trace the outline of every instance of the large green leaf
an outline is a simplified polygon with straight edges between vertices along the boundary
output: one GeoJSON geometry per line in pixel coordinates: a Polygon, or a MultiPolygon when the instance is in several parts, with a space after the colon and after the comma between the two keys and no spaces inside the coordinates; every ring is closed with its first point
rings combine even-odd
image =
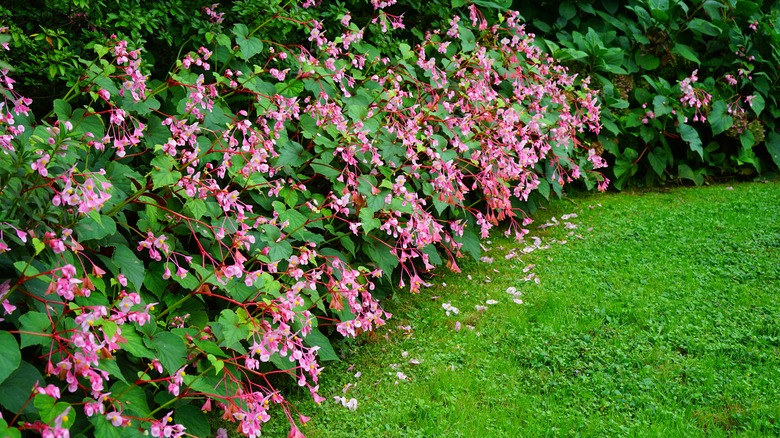
{"type": "Polygon", "coordinates": [[[174,419],[175,423],[183,425],[186,429],[187,434],[198,437],[205,437],[212,436],[210,424],[208,417],[198,407],[191,405],[185,405],[174,410],[174,419]]]}
{"type": "Polygon", "coordinates": [[[753,96],[751,107],[757,116],[759,116],[765,107],[765,100],[760,93],[756,92],[753,96]]]}
{"type": "Polygon", "coordinates": [[[293,141],[289,141],[282,145],[282,146],[275,164],[278,167],[289,165],[295,167],[299,166],[307,162],[312,155],[304,149],[299,143],[293,141]]]}
{"type": "Polygon", "coordinates": [[[172,185],[178,182],[182,175],[180,172],[173,169],[176,163],[174,159],[166,154],[164,155],[159,155],[152,160],[151,163],[152,167],[151,174],[154,189],[172,185]]]}
{"type": "Polygon", "coordinates": [[[322,361],[338,361],[339,359],[327,337],[325,337],[316,327],[305,337],[304,341],[308,346],[312,347],[316,346],[320,347],[317,354],[322,361]]]}
{"type": "Polygon", "coordinates": [[[666,168],[667,158],[665,149],[661,148],[656,148],[648,153],[648,159],[654,171],[660,176],[662,176],[666,168]]]}
{"type": "Polygon", "coordinates": [[[360,210],[359,215],[360,221],[363,229],[366,234],[370,233],[371,231],[380,227],[382,222],[374,217],[375,213],[371,208],[364,208],[360,210]]]}
{"type": "MultiPolygon", "coordinates": [[[[512,5],[512,0],[497,0],[493,1],[487,0],[472,0],[475,5],[481,6],[487,8],[491,8],[498,9],[502,11],[509,9],[512,5]]],[[[453,5],[455,4],[455,0],[452,1],[453,5]]]]}
{"type": "Polygon", "coordinates": [[[709,21],[699,18],[694,18],[688,22],[688,27],[693,31],[702,34],[710,36],[719,36],[722,30],[715,26],[709,21]]]}
{"type": "Polygon", "coordinates": [[[22,315],[19,319],[21,326],[21,349],[31,345],[49,345],[52,339],[48,336],[51,332],[51,327],[52,323],[47,315],[40,312],[29,311],[22,315]],[[35,334],[40,332],[40,335],[35,334]]]}
{"type": "Polygon", "coordinates": [[[660,59],[654,55],[649,53],[636,52],[635,57],[636,64],[640,67],[645,70],[654,70],[660,66],[660,59]]]}
{"type": "Polygon", "coordinates": [[[155,353],[144,345],[143,338],[131,325],[124,325],[122,329],[122,336],[128,341],[122,345],[122,349],[126,351],[137,358],[153,359],[157,357],[155,353]]]}
{"type": "Polygon", "coordinates": [[[72,113],[72,108],[70,104],[66,101],[62,99],[57,99],[53,102],[54,112],[59,120],[68,120],[72,113]]]}
{"type": "Polygon", "coordinates": [[[462,245],[462,250],[467,253],[471,255],[475,260],[479,260],[482,253],[481,246],[479,238],[476,233],[469,230],[465,230],[462,236],[454,236],[454,240],[462,245]]]}
{"type": "Polygon", "coordinates": [[[88,419],[93,425],[95,429],[94,434],[94,438],[124,438],[123,430],[132,428],[122,428],[113,426],[107,419],[105,415],[94,415],[88,419]]]}
{"type": "Polygon", "coordinates": [[[21,354],[19,345],[13,335],[6,331],[0,331],[0,352],[3,352],[0,355],[0,384],[19,367],[21,362],[21,354]]]}
{"type": "Polygon", "coordinates": [[[250,332],[245,322],[231,309],[224,309],[220,314],[220,316],[217,321],[222,327],[223,333],[225,340],[225,346],[229,347],[238,342],[247,338],[250,332]]]}
{"type": "Polygon", "coordinates": [[[740,141],[744,149],[749,149],[753,147],[755,143],[755,138],[753,132],[749,130],[745,130],[740,136],[740,141]]]}
{"type": "Polygon", "coordinates": [[[110,392],[115,399],[123,405],[124,411],[128,412],[139,417],[147,417],[152,413],[147,402],[147,395],[143,388],[137,385],[129,385],[123,382],[116,382],[110,387],[110,392]]]}
{"type": "Polygon", "coordinates": [[[132,250],[125,246],[116,246],[112,260],[121,273],[125,275],[135,289],[135,290],[139,291],[142,287],[145,274],[144,265],[138,258],[132,250]]]}
{"type": "Polygon", "coordinates": [[[101,216],[99,222],[90,216],[86,216],[75,226],[75,231],[79,241],[97,240],[116,233],[116,226],[115,222],[111,217],[105,216],[101,216]]]}
{"type": "Polygon", "coordinates": [[[702,184],[704,180],[704,176],[702,170],[698,169],[697,171],[693,171],[689,166],[681,163],[678,167],[678,173],[680,178],[688,179],[694,182],[697,186],[702,184]]]}
{"type": "Polygon", "coordinates": [[[459,26],[459,35],[461,43],[461,47],[463,51],[467,53],[473,51],[476,45],[476,40],[474,34],[469,29],[464,26],[459,26]]]}
{"type": "Polygon", "coordinates": [[[679,44],[675,44],[672,50],[672,53],[677,54],[688,60],[700,65],[700,61],[696,54],[692,48],[686,45],[677,43],[679,44]]]}
{"type": "Polygon", "coordinates": [[[282,240],[278,242],[269,242],[269,247],[270,247],[268,256],[272,262],[277,261],[288,259],[292,255],[293,251],[292,245],[286,240],[282,240]]]}
{"type": "Polygon", "coordinates": [[[389,276],[393,271],[399,262],[396,256],[392,255],[390,248],[382,242],[374,241],[368,237],[367,238],[371,242],[366,242],[363,246],[363,250],[376,265],[382,270],[385,275],[389,276]]]}
{"type": "Polygon", "coordinates": [[[171,375],[186,364],[186,355],[187,353],[186,346],[182,338],[170,332],[158,332],[150,341],[150,347],[157,352],[159,361],[167,372],[171,375]]]}
{"type": "Polygon", "coordinates": [[[691,126],[683,123],[681,123],[678,128],[679,131],[683,140],[689,144],[690,149],[698,153],[701,159],[705,158],[701,140],[697,130],[691,126]]]}
{"type": "Polygon", "coordinates": [[[292,79],[285,82],[276,83],[275,88],[279,94],[285,97],[291,98],[296,97],[304,90],[304,84],[301,80],[297,79],[292,79]]]}
{"type": "Polygon", "coordinates": [[[624,175],[631,176],[635,174],[637,170],[637,166],[635,161],[638,157],[638,152],[631,148],[627,148],[617,159],[613,170],[616,178],[620,178],[624,175]]]}
{"type": "Polygon", "coordinates": [[[58,416],[64,412],[69,408],[71,408],[70,412],[64,417],[62,424],[63,428],[69,428],[74,423],[78,413],[68,403],[62,402],[58,402],[51,396],[44,394],[37,394],[34,398],[33,403],[35,408],[37,409],[42,421],[46,423],[52,423],[55,419],[58,416]]]}
{"type": "Polygon", "coordinates": [[[22,413],[29,414],[35,412],[35,408],[28,400],[31,393],[36,382],[41,383],[45,381],[43,377],[35,367],[27,362],[22,361],[18,367],[0,386],[0,404],[10,412],[18,412],[24,407],[22,413]]]}
{"type": "Polygon", "coordinates": [[[767,137],[766,142],[766,146],[769,153],[776,165],[780,168],[780,134],[774,132],[770,132],[767,137]]]}
{"type": "Polygon", "coordinates": [[[21,438],[21,433],[18,429],[14,428],[9,428],[8,424],[4,419],[0,418],[0,436],[7,438],[21,438]]]}
{"type": "Polygon", "coordinates": [[[717,135],[729,129],[733,124],[733,118],[728,115],[726,102],[722,100],[718,100],[713,103],[712,108],[708,116],[708,119],[712,128],[713,135],[717,135]]]}
{"type": "Polygon", "coordinates": [[[233,29],[233,33],[236,37],[236,43],[238,44],[239,48],[238,56],[246,61],[263,50],[263,44],[257,37],[249,36],[249,31],[246,25],[242,24],[236,24],[233,29]]]}

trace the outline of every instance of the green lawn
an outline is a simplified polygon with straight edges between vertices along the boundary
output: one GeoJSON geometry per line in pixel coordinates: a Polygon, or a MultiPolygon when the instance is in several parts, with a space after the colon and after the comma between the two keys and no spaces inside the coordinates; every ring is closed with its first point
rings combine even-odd
{"type": "MultiPolygon", "coordinates": [[[[462,275],[444,273],[432,280],[433,286],[416,297],[402,291],[386,306],[394,315],[386,331],[342,345],[343,362],[325,364],[321,393],[329,399],[318,407],[303,393],[290,396],[301,412],[313,418],[301,431],[308,437],[449,437],[592,436],[780,436],[780,184],[758,183],[611,195],[589,195],[555,203],[549,210],[538,213],[529,236],[538,236],[549,247],[522,255],[524,245],[497,236],[487,246],[494,262],[464,262],[462,275]],[[358,407],[352,412],[333,399],[334,395],[357,399],[358,407]],[[506,290],[514,286],[522,295],[523,304],[517,304],[506,290]],[[555,216],[559,225],[542,229],[536,228],[555,216]],[[445,315],[445,302],[459,309],[459,314],[445,315]],[[541,283],[523,280],[532,272],[541,283]],[[563,221],[560,216],[573,213],[578,217],[563,221]],[[522,254],[507,260],[505,256],[513,252],[522,254]],[[565,229],[564,221],[578,228],[565,229]]],[[[288,429],[280,411],[263,432],[269,436],[286,436],[288,429]]]]}

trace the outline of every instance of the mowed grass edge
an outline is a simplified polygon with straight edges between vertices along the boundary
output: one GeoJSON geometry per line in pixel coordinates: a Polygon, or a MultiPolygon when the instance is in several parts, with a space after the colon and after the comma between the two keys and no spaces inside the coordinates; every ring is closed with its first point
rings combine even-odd
{"type": "MultiPolygon", "coordinates": [[[[395,314],[384,331],[342,345],[343,361],[326,363],[321,392],[329,399],[318,407],[302,391],[291,396],[300,412],[313,418],[300,430],[309,437],[656,436],[780,436],[780,184],[756,183],[608,195],[587,195],[557,202],[537,214],[526,242],[519,244],[496,233],[482,262],[463,262],[461,274],[440,273],[420,296],[402,291],[384,305],[395,314]],[[351,411],[334,398],[356,399],[357,409],[351,411]]],[[[289,428],[283,420],[265,425],[264,436],[285,436],[289,428]]]]}

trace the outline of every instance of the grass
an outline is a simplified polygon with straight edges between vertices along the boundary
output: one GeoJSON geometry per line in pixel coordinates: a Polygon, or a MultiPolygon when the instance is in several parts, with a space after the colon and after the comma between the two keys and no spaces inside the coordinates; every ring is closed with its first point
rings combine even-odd
{"type": "MultiPolygon", "coordinates": [[[[487,253],[494,262],[465,262],[461,275],[442,273],[431,288],[414,297],[403,291],[385,305],[394,315],[386,331],[341,345],[344,361],[326,364],[320,393],[329,399],[319,407],[303,392],[289,396],[302,413],[313,417],[301,430],[309,438],[332,437],[705,436],[780,436],[780,185],[772,183],[734,185],[583,197],[558,202],[538,215],[531,233],[551,247],[508,259],[504,256],[525,246],[503,238],[494,237],[487,253]],[[350,411],[332,399],[336,395],[358,400],[358,410],[350,411]],[[576,229],[566,229],[560,216],[576,212],[576,229]],[[523,305],[514,303],[506,288],[522,290],[523,305]],[[446,316],[443,302],[459,308],[459,314],[446,316]],[[557,216],[560,225],[542,229],[535,228],[557,216]],[[541,284],[522,280],[533,272],[541,284]]],[[[263,431],[266,436],[286,436],[288,429],[280,411],[263,431]]]]}

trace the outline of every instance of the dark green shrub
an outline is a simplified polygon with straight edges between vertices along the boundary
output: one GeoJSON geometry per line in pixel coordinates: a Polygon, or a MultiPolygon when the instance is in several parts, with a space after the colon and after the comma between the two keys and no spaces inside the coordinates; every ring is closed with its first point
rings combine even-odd
{"type": "Polygon", "coordinates": [[[543,2],[538,6],[518,4],[532,26],[544,35],[547,48],[575,71],[594,77],[601,90],[603,132],[595,146],[608,152],[614,165],[615,186],[654,184],[676,178],[688,179],[700,185],[706,178],[749,176],[774,170],[780,162],[780,137],[775,119],[780,115],[778,72],[780,61],[780,6],[775,2],[724,0],[631,0],[627,1],[543,2]]]}

